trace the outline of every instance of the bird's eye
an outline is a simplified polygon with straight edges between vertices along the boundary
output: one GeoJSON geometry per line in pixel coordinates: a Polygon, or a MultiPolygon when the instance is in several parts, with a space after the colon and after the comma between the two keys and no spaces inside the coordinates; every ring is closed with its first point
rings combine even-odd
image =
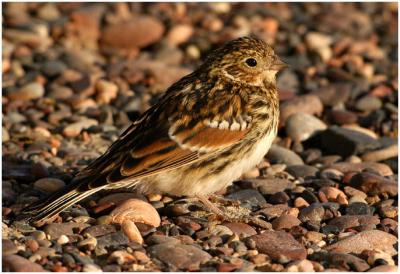
{"type": "Polygon", "coordinates": [[[257,64],[257,60],[253,58],[247,58],[249,59],[245,59],[247,60],[245,61],[247,65],[251,67],[255,67],[257,64]]]}

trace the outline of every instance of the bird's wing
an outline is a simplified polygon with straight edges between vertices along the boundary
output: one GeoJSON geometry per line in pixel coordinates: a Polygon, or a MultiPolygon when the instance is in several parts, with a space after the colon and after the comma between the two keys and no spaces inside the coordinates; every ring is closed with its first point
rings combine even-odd
{"type": "Polygon", "coordinates": [[[220,96],[218,100],[209,98],[209,93],[198,94],[194,89],[183,93],[174,93],[167,96],[158,104],[144,113],[140,119],[124,132],[105,154],[96,160],[78,175],[78,178],[87,177],[92,178],[82,190],[100,187],[107,183],[110,187],[122,181],[138,179],[181,167],[207,157],[242,140],[249,131],[251,119],[243,109],[243,99],[236,94],[220,90],[220,96]]]}

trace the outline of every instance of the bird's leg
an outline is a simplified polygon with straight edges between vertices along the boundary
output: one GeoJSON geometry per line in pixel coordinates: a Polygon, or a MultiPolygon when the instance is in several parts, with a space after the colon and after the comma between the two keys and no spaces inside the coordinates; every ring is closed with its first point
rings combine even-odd
{"type": "Polygon", "coordinates": [[[205,196],[203,195],[198,194],[196,196],[201,203],[211,212],[221,217],[223,217],[225,216],[224,212],[220,209],[205,196]]]}
{"type": "Polygon", "coordinates": [[[226,198],[220,195],[212,194],[210,196],[210,200],[226,206],[240,206],[241,203],[240,200],[234,200],[226,198]]]}
{"type": "MultiPolygon", "coordinates": [[[[208,210],[224,220],[230,222],[238,222],[251,223],[265,229],[271,229],[271,224],[261,219],[251,215],[251,211],[238,205],[233,205],[228,207],[224,210],[222,210],[209,200],[206,196],[202,195],[195,195],[199,200],[208,210]]],[[[229,202],[232,200],[224,200],[229,202]]]]}

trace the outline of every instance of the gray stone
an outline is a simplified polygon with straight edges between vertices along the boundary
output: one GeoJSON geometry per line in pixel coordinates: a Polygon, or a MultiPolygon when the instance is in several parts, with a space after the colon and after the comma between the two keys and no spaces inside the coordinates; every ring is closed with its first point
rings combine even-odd
{"type": "Polygon", "coordinates": [[[278,164],[295,165],[303,165],[304,163],[302,159],[294,152],[290,150],[276,145],[272,145],[266,157],[271,162],[269,163],[275,164],[280,163],[278,164]]]}
{"type": "Polygon", "coordinates": [[[294,113],[288,117],[287,121],[285,126],[287,135],[293,140],[300,142],[306,140],[313,135],[318,132],[326,129],[327,128],[326,124],[319,119],[312,115],[305,113],[294,113]]]}
{"type": "Polygon", "coordinates": [[[187,245],[171,243],[166,243],[154,245],[148,248],[148,252],[149,252],[151,256],[155,257],[163,262],[167,264],[173,265],[178,270],[189,270],[191,271],[198,270],[201,263],[203,263],[211,259],[212,257],[211,255],[197,247],[193,245],[187,245]]]}

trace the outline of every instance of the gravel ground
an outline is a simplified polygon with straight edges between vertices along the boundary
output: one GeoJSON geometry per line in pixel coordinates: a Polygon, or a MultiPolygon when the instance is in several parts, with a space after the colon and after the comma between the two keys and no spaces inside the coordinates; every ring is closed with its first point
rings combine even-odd
{"type": "Polygon", "coordinates": [[[398,203],[398,86],[397,3],[375,3],[297,4],[273,3],[155,4],[3,3],[2,100],[2,221],[3,271],[319,271],[397,271],[398,203]],[[208,213],[199,202],[189,199],[156,195],[145,196],[125,191],[100,193],[85,200],[62,213],[53,223],[37,228],[13,221],[24,206],[68,184],[75,173],[104,152],[125,128],[153,103],[168,86],[198,66],[208,51],[231,39],[253,33],[269,42],[291,67],[279,75],[281,117],[279,135],[264,161],[223,192],[224,197],[241,201],[240,205],[224,205],[235,212],[250,212],[263,221],[259,224],[220,221],[208,213]]]}

